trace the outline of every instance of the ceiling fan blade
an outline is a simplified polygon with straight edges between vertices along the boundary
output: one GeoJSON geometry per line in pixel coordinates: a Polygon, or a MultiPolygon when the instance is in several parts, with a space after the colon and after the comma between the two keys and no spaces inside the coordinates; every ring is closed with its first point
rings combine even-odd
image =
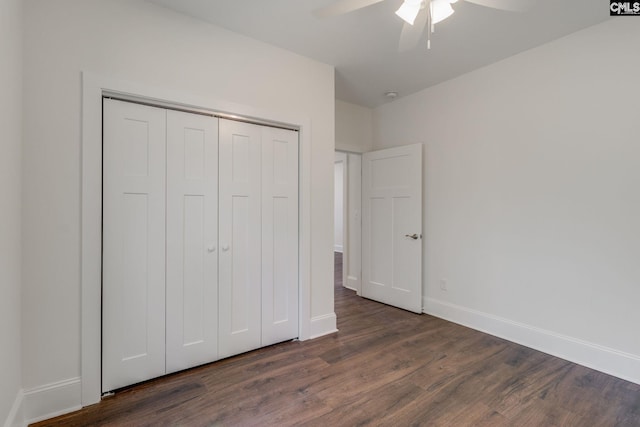
{"type": "Polygon", "coordinates": [[[339,0],[325,7],[317,9],[311,13],[318,18],[324,18],[348,13],[383,1],[384,0],[339,0]]]}
{"type": "Polygon", "coordinates": [[[417,45],[421,38],[427,24],[427,20],[428,16],[427,9],[422,9],[418,15],[413,25],[406,23],[405,22],[400,36],[399,51],[403,52],[414,49],[417,45]]]}
{"type": "Polygon", "coordinates": [[[487,7],[503,10],[515,12],[525,12],[530,8],[532,4],[532,0],[465,0],[467,2],[487,7]]]}

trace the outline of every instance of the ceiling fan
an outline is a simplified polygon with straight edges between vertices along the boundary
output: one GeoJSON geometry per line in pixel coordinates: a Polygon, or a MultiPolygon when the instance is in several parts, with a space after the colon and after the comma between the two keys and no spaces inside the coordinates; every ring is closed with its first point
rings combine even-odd
{"type": "MultiPolygon", "coordinates": [[[[434,31],[434,25],[450,16],[455,12],[451,5],[459,0],[405,0],[395,14],[405,21],[400,38],[399,51],[405,51],[414,48],[418,43],[426,27],[428,31],[427,49],[430,49],[430,43],[431,35],[434,31]]],[[[385,0],[339,0],[327,6],[314,10],[313,14],[319,18],[324,18],[344,14],[379,3],[385,0]]],[[[462,0],[471,3],[502,10],[517,12],[522,12],[528,9],[531,0],[462,0]]]]}

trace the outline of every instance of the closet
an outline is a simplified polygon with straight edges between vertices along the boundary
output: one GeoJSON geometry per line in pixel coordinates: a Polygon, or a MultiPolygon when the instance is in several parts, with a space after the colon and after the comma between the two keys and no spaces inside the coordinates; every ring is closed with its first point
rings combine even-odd
{"type": "Polygon", "coordinates": [[[103,276],[102,319],[102,392],[108,391],[254,349],[298,337],[298,136],[296,131],[104,98],[103,109],[103,276]]]}

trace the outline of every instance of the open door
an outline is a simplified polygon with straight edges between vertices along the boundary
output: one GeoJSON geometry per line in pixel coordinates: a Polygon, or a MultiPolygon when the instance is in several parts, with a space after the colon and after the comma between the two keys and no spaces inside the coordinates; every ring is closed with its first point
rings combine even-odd
{"type": "Polygon", "coordinates": [[[422,144],[418,144],[365,153],[362,157],[362,198],[363,202],[362,235],[363,242],[362,275],[363,279],[362,296],[380,302],[418,313],[422,311],[422,144]]]}

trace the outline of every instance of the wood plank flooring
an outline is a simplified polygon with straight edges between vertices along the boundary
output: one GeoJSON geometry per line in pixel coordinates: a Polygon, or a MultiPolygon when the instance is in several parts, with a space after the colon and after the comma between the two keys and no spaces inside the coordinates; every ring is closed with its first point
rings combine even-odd
{"type": "Polygon", "coordinates": [[[98,404],[36,425],[43,426],[356,426],[363,425],[398,426],[640,426],[640,386],[636,385],[492,336],[426,315],[418,315],[360,298],[341,285],[341,259],[337,257],[335,296],[339,333],[305,342],[287,342],[151,381],[122,391],[98,404]]]}

